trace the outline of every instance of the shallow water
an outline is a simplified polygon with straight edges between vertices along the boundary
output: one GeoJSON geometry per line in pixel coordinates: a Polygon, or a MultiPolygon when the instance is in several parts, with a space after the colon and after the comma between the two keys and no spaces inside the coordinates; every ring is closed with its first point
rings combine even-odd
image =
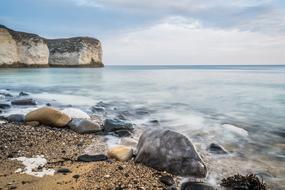
{"type": "MultiPolygon", "coordinates": [[[[104,105],[106,113],[97,112],[105,117],[114,117],[121,114],[125,116],[140,127],[164,127],[177,130],[190,137],[204,155],[205,159],[216,166],[228,164],[245,164],[235,166],[240,168],[240,172],[246,171],[261,172],[268,174],[271,181],[284,187],[285,171],[280,165],[285,161],[285,75],[285,66],[107,66],[101,69],[85,68],[76,69],[66,68],[25,69],[0,69],[0,89],[15,95],[22,91],[27,92],[41,104],[49,103],[61,107],[71,106],[78,107],[90,113],[92,112],[91,107],[99,103],[98,107],[104,105]],[[206,147],[212,142],[217,142],[233,153],[228,158],[220,158],[206,153],[206,147]],[[223,163],[218,162],[223,159],[223,163]]],[[[4,114],[23,112],[28,111],[19,107],[15,107],[4,114]]],[[[0,101],[6,101],[2,96],[0,101]]]]}

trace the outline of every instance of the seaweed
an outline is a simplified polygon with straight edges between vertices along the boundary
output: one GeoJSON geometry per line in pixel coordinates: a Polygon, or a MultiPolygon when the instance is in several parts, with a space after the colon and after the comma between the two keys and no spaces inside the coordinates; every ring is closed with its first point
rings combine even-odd
{"type": "Polygon", "coordinates": [[[222,179],[222,181],[221,186],[222,186],[233,189],[234,190],[267,190],[266,184],[264,183],[262,179],[261,180],[254,174],[249,174],[245,176],[243,176],[238,174],[227,178],[222,179]]]}

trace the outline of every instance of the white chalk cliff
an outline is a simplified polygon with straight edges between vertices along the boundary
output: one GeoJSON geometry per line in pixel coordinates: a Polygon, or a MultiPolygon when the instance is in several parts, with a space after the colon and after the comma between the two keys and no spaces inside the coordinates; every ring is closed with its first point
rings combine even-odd
{"type": "Polygon", "coordinates": [[[47,67],[51,66],[68,67],[102,67],[102,50],[100,41],[96,39],[88,37],[80,37],[61,39],[52,39],[52,40],[43,38],[35,34],[14,31],[0,24],[0,67],[47,67]]]}

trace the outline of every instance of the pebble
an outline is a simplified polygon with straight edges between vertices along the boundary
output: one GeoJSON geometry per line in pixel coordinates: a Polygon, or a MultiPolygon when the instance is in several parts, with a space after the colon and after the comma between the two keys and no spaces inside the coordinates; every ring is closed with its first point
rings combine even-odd
{"type": "Polygon", "coordinates": [[[14,100],[10,103],[13,105],[25,106],[26,105],[37,105],[36,101],[32,99],[17,99],[19,100],[14,100]]]}
{"type": "Polygon", "coordinates": [[[87,162],[93,162],[100,161],[104,161],[108,159],[106,155],[102,154],[95,155],[91,155],[83,154],[85,155],[80,155],[77,159],[78,161],[87,162]]]}
{"type": "Polygon", "coordinates": [[[65,175],[65,174],[73,172],[69,169],[67,168],[61,168],[57,170],[57,173],[61,173],[65,175]]]}

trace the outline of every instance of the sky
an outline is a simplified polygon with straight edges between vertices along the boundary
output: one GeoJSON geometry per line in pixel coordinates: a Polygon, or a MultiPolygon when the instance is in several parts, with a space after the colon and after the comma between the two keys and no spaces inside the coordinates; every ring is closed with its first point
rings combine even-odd
{"type": "Polygon", "coordinates": [[[103,48],[103,62],[107,65],[141,65],[145,64],[152,65],[180,65],[189,64],[193,65],[230,64],[285,64],[285,0],[0,0],[0,23],[15,30],[35,33],[47,38],[57,38],[79,36],[90,36],[100,40],[103,48]]]}

